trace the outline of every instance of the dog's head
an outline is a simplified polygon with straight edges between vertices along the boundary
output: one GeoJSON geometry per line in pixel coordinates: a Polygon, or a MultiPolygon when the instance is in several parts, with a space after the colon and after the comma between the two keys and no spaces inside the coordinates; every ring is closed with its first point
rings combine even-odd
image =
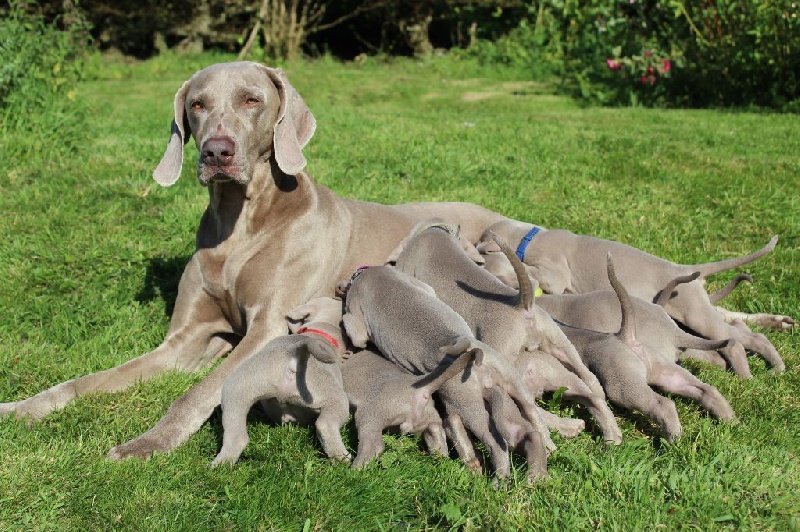
{"type": "Polygon", "coordinates": [[[283,70],[270,68],[254,62],[218,63],[195,73],[176,93],[170,139],[162,159],[152,175],[160,185],[168,186],[174,184],[180,175],[183,161],[183,145],[193,136],[199,152],[198,161],[198,179],[203,186],[216,181],[234,181],[246,185],[257,163],[273,158],[282,172],[288,175],[296,175],[307,165],[302,150],[314,133],[316,125],[315,119],[302,99],[289,82],[283,70]]]}

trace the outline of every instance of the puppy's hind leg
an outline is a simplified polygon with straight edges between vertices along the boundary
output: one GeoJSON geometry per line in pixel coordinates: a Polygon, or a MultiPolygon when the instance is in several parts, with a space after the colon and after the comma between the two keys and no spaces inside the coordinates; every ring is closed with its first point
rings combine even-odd
{"type": "Polygon", "coordinates": [[[276,387],[270,383],[265,383],[263,376],[260,372],[252,371],[238,371],[231,375],[225,382],[222,389],[222,422],[224,431],[222,448],[211,464],[212,469],[224,463],[234,464],[238,459],[249,442],[246,423],[247,415],[252,405],[262,398],[274,396],[278,391],[276,387]]]}
{"type": "Polygon", "coordinates": [[[349,417],[349,404],[346,396],[343,391],[342,394],[332,399],[329,404],[325,405],[321,410],[315,424],[317,436],[321,444],[326,455],[334,460],[343,461],[349,460],[351,456],[344,445],[341,436],[341,429],[345,424],[349,417]]]}
{"type": "Polygon", "coordinates": [[[355,421],[358,437],[358,445],[357,454],[351,465],[352,469],[358,469],[362,468],[385,451],[382,438],[383,424],[370,412],[362,408],[356,410],[355,416],[355,421]]]}
{"type": "Polygon", "coordinates": [[[671,393],[690,398],[697,402],[713,415],[724,421],[735,421],[735,414],[729,402],[715,387],[703,382],[683,368],[674,364],[659,363],[650,371],[655,375],[650,380],[650,384],[671,393]]]}

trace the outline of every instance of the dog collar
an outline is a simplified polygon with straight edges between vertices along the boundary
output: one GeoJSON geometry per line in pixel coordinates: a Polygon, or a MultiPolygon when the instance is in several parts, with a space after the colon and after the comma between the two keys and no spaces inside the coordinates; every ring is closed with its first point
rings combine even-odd
{"type": "Polygon", "coordinates": [[[520,261],[524,262],[524,256],[527,248],[532,239],[541,231],[541,228],[535,225],[522,239],[515,252],[520,261]]]}
{"type": "Polygon", "coordinates": [[[315,334],[324,338],[332,344],[334,348],[339,349],[339,344],[335,338],[328,334],[320,330],[311,328],[303,327],[297,331],[297,334],[308,333],[315,334]]]}
{"type": "Polygon", "coordinates": [[[359,266],[354,273],[353,273],[346,286],[345,291],[349,291],[350,288],[353,283],[361,274],[365,270],[371,267],[369,266],[359,266]]]}

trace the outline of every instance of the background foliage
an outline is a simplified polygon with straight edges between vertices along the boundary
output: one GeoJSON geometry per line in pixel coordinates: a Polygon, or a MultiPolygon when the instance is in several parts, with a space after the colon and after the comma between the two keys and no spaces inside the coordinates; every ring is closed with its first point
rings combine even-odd
{"type": "MultiPolygon", "coordinates": [[[[23,6],[73,33],[76,19],[86,22],[80,28],[89,27],[96,47],[142,58],[170,50],[198,52],[209,49],[239,53],[240,57],[271,61],[328,53],[347,60],[372,55],[425,55],[453,52],[453,56],[476,58],[486,65],[501,65],[517,68],[531,79],[558,79],[560,89],[587,102],[619,105],[640,104],[678,107],[755,106],[788,111],[800,111],[800,7],[796,0],[705,0],[694,2],[679,0],[344,0],[220,0],[153,1],[43,0],[38,5],[26,0],[15,0],[12,5],[23,6]]],[[[35,53],[35,43],[27,49],[18,54],[35,53]]]]}

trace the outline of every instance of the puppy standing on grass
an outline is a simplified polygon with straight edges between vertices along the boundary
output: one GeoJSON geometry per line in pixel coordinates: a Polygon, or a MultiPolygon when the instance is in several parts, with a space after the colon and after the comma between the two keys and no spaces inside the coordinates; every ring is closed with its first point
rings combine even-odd
{"type": "MultiPolygon", "coordinates": [[[[636,336],[641,346],[641,357],[646,368],[646,378],[648,384],[673,394],[691,398],[700,404],[713,415],[724,421],[733,421],[735,417],[733,409],[727,400],[715,387],[703,382],[677,363],[682,350],[689,348],[697,351],[696,358],[721,347],[723,342],[704,339],[687,333],[678,327],[660,305],[629,297],[632,315],[635,316],[636,336]]],[[[565,325],[607,333],[618,331],[623,320],[618,296],[611,290],[602,290],[586,294],[570,295],[546,295],[537,299],[538,303],[565,325]]],[[[665,298],[677,285],[694,280],[694,275],[676,279],[665,288],[665,298]]]]}
{"type": "MultiPolygon", "coordinates": [[[[637,334],[637,322],[632,302],[626,290],[616,277],[610,252],[607,256],[607,275],[616,295],[621,311],[620,325],[616,335],[566,325],[562,325],[563,330],[574,344],[587,364],[603,384],[608,398],[611,402],[627,409],[640,411],[658,423],[668,441],[674,441],[682,435],[682,428],[674,402],[658,394],[650,387],[650,383],[667,387],[670,382],[680,383],[676,374],[667,372],[663,373],[663,381],[654,381],[653,377],[659,375],[659,370],[668,368],[666,364],[648,351],[637,334]]],[[[733,411],[725,399],[717,392],[703,395],[710,402],[703,405],[714,409],[716,414],[725,419],[733,419],[733,411]]],[[[707,341],[709,348],[722,348],[729,340],[714,342],[707,341]]],[[[673,389],[679,389],[688,383],[673,384],[673,389]]],[[[686,372],[695,381],[699,381],[686,372]]],[[[671,363],[676,368],[680,367],[671,363]]]]}
{"type": "Polygon", "coordinates": [[[344,339],[341,329],[342,301],[322,296],[289,312],[290,327],[295,334],[276,338],[236,369],[224,382],[222,389],[222,420],[224,432],[222,449],[210,466],[215,467],[223,463],[235,463],[248,443],[246,417],[251,407],[260,400],[273,420],[282,422],[299,421],[315,417],[317,435],[327,456],[339,460],[347,460],[350,456],[341,439],[340,429],[349,419],[349,404],[343,385],[340,363],[344,349],[344,339]]]}
{"type": "Polygon", "coordinates": [[[386,358],[417,375],[433,371],[450,355],[456,355],[475,350],[483,353],[483,365],[471,367],[468,378],[464,382],[451,379],[441,385],[439,393],[449,413],[456,413],[472,433],[484,444],[491,454],[496,474],[499,478],[507,477],[510,470],[507,445],[501,435],[503,431],[494,426],[484,404],[484,398],[491,403],[493,390],[500,387],[515,400],[533,429],[531,435],[537,455],[533,465],[539,477],[546,475],[546,457],[548,448],[555,449],[546,427],[539,417],[533,399],[524,387],[515,371],[496,350],[475,338],[463,318],[439,299],[428,285],[391,267],[379,266],[359,271],[351,281],[347,295],[343,323],[354,345],[362,348],[371,340],[386,358]]]}
{"type": "Polygon", "coordinates": [[[363,467],[383,452],[382,430],[397,426],[402,433],[422,434],[430,452],[447,456],[448,447],[441,419],[433,403],[432,394],[451,378],[456,379],[473,360],[476,366],[481,363],[481,355],[477,350],[467,351],[460,355],[451,363],[443,363],[435,372],[422,377],[414,375],[373,351],[363,350],[350,356],[344,363],[342,369],[345,390],[351,405],[355,408],[355,420],[358,436],[358,451],[352,468],[363,467]]]}

